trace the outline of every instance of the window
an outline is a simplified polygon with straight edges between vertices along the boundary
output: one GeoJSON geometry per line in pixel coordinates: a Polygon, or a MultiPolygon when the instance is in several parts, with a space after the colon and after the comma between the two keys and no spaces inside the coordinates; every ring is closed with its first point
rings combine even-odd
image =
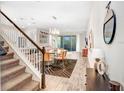
{"type": "Polygon", "coordinates": [[[74,35],[68,35],[64,36],[58,36],[57,42],[58,40],[58,46],[59,48],[63,48],[69,51],[76,51],[76,36],[74,35]]]}

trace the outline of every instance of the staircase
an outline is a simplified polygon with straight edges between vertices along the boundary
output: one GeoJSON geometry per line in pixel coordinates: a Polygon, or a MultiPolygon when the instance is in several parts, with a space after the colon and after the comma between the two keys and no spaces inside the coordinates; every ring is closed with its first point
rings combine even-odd
{"type": "Polygon", "coordinates": [[[39,90],[40,84],[39,82],[32,80],[32,75],[26,72],[25,71],[26,67],[22,65],[19,64],[19,59],[15,58],[14,57],[14,52],[10,52],[9,50],[9,46],[5,46],[4,41],[0,41],[0,43],[2,46],[7,52],[7,54],[3,56],[0,56],[0,67],[1,71],[0,69],[1,73],[0,71],[1,75],[0,73],[1,83],[1,90],[4,91],[16,91],[14,90],[19,91],[34,91],[39,90]]]}

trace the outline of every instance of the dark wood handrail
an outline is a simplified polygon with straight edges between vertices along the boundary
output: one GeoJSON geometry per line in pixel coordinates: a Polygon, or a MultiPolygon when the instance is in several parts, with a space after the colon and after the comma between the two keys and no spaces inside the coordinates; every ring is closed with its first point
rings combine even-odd
{"type": "Polygon", "coordinates": [[[45,68],[44,63],[44,57],[45,51],[45,47],[42,48],[42,49],[29,37],[25,32],[21,30],[21,28],[14,23],[6,14],[5,16],[5,12],[4,14],[0,9],[0,12],[8,21],[14,25],[17,30],[18,28],[18,32],[19,31],[32,43],[36,48],[40,50],[40,51],[43,55],[43,61],[42,66],[39,66],[43,68],[39,71],[42,72],[42,80],[41,78],[42,82],[41,80],[42,84],[41,82],[42,85],[41,85],[44,90],[45,86],[45,72],[44,68],[45,70],[44,66],[45,68]]]}
{"type": "Polygon", "coordinates": [[[8,15],[7,17],[0,9],[0,13],[12,23],[24,36],[32,43],[33,43],[34,47],[35,45],[42,53],[42,49],[31,39],[28,35],[27,36],[25,32],[21,30],[19,26],[17,26],[9,17],[8,19],[8,15]]]}

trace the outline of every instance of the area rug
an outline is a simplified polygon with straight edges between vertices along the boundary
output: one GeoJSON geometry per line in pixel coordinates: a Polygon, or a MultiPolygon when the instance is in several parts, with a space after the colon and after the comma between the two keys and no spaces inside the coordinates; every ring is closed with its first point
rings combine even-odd
{"type": "Polygon", "coordinates": [[[76,64],[77,60],[75,60],[69,59],[65,61],[64,67],[61,65],[59,63],[57,67],[57,65],[55,66],[56,65],[51,65],[47,67],[46,65],[45,70],[45,74],[47,74],[57,76],[68,78],[70,78],[71,75],[73,71],[76,64]]]}

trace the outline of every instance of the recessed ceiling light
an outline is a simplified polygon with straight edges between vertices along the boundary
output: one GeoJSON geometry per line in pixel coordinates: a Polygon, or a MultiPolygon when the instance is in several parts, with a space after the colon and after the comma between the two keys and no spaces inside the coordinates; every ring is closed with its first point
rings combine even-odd
{"type": "Polygon", "coordinates": [[[34,21],[32,24],[36,24],[34,21]]]}
{"type": "Polygon", "coordinates": [[[26,24],[29,26],[32,24],[30,23],[26,24]]]}
{"type": "Polygon", "coordinates": [[[22,28],[25,28],[24,24],[23,26],[22,24],[22,28]]]}
{"type": "Polygon", "coordinates": [[[24,20],[24,18],[20,18],[20,20],[24,20]]]}
{"type": "Polygon", "coordinates": [[[40,1],[34,1],[37,2],[42,2],[40,1]]]}
{"type": "Polygon", "coordinates": [[[31,20],[34,20],[34,18],[31,18],[31,20]]]}
{"type": "Polygon", "coordinates": [[[52,16],[52,17],[55,21],[57,18],[56,16],[52,16]]]}
{"type": "Polygon", "coordinates": [[[15,21],[17,21],[17,19],[15,18],[12,19],[15,21]]]}

